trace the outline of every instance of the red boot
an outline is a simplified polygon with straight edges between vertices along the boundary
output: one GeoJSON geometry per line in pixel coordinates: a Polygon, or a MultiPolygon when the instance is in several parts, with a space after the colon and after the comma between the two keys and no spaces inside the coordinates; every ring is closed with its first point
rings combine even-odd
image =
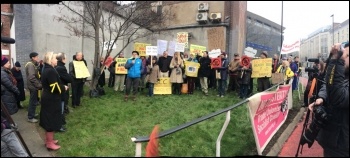
{"type": "Polygon", "coordinates": [[[46,132],[46,146],[48,150],[56,150],[60,149],[60,146],[55,144],[53,138],[54,136],[54,132],[46,132]]]}

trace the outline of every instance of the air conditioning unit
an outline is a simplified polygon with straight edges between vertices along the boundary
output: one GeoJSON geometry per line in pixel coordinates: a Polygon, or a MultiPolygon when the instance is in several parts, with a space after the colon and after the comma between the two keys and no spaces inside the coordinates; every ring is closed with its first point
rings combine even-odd
{"type": "Polygon", "coordinates": [[[210,20],[213,22],[221,22],[221,13],[211,13],[210,16],[210,20]]]}
{"type": "Polygon", "coordinates": [[[207,3],[199,3],[198,6],[198,10],[199,12],[204,11],[208,11],[209,9],[209,4],[207,3]]]}
{"type": "Polygon", "coordinates": [[[197,14],[196,18],[197,22],[202,23],[207,23],[208,21],[208,13],[204,12],[202,13],[197,13],[197,14]]]}

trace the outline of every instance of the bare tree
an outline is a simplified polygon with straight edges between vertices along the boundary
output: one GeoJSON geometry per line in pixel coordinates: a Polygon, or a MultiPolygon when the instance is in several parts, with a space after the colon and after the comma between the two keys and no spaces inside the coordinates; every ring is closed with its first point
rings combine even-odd
{"type": "Polygon", "coordinates": [[[152,11],[152,3],[147,1],[138,1],[122,5],[121,1],[84,1],[76,2],[62,1],[60,11],[67,8],[74,16],[61,15],[55,19],[66,24],[66,28],[70,31],[72,36],[85,37],[90,38],[95,41],[95,51],[93,65],[93,71],[92,80],[90,84],[90,90],[95,89],[99,77],[104,68],[104,66],[100,69],[100,59],[104,54],[105,59],[110,55],[113,46],[118,40],[122,40],[126,43],[113,59],[114,59],[131,43],[141,38],[143,38],[153,34],[155,29],[165,28],[164,21],[171,19],[175,16],[171,13],[171,9],[158,11],[156,12],[152,11]],[[103,52],[103,47],[99,47],[106,41],[112,41],[111,45],[109,45],[105,55],[103,52]],[[84,9],[82,10],[76,9],[80,7],[84,9]]]}

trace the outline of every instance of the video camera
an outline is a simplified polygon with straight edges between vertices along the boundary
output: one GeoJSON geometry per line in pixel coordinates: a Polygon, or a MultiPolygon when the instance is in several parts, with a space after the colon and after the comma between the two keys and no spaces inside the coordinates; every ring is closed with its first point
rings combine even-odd
{"type": "MultiPolygon", "coordinates": [[[[305,70],[305,72],[310,72],[317,73],[319,71],[317,67],[306,67],[305,70]]],[[[319,59],[317,58],[311,58],[306,61],[311,62],[313,62],[317,64],[319,63],[319,59]]]]}

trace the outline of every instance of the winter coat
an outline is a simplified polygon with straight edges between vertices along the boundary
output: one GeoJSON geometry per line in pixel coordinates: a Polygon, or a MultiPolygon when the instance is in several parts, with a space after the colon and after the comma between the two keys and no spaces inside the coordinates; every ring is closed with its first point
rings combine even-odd
{"type": "Polygon", "coordinates": [[[24,101],[25,99],[24,83],[24,82],[21,70],[17,71],[15,67],[14,66],[11,70],[11,71],[17,82],[17,87],[20,92],[20,95],[17,96],[17,100],[20,101],[24,101]]]}
{"type": "Polygon", "coordinates": [[[198,73],[198,77],[209,77],[210,73],[211,67],[210,68],[211,61],[209,57],[201,57],[199,60],[200,67],[199,68],[198,73]]]}
{"type": "Polygon", "coordinates": [[[239,84],[249,85],[250,83],[251,76],[252,72],[252,68],[251,63],[248,69],[243,70],[243,66],[239,65],[241,66],[238,66],[237,71],[239,72],[238,75],[239,78],[238,81],[239,84]]]}
{"type": "Polygon", "coordinates": [[[27,78],[27,87],[29,90],[33,90],[33,91],[42,89],[42,85],[40,81],[40,76],[39,72],[40,70],[40,66],[36,63],[33,61],[29,61],[25,66],[25,70],[27,78]]]}
{"type": "Polygon", "coordinates": [[[175,67],[176,65],[175,58],[173,58],[170,63],[170,67],[172,70],[171,69],[170,82],[173,83],[183,83],[183,74],[182,69],[184,68],[184,64],[182,59],[178,59],[178,63],[179,67],[175,67]]]}
{"type": "Polygon", "coordinates": [[[45,64],[41,79],[43,87],[41,102],[40,122],[40,126],[44,128],[47,131],[54,131],[59,130],[62,126],[62,121],[63,117],[61,109],[61,94],[66,92],[65,91],[65,87],[63,83],[61,82],[60,77],[58,73],[51,65],[45,64]]]}
{"type": "Polygon", "coordinates": [[[164,57],[164,56],[160,56],[162,57],[159,57],[158,63],[160,71],[162,72],[166,72],[169,71],[170,73],[170,64],[172,60],[172,57],[171,56],[167,56],[167,58],[164,57]],[[164,64],[164,68],[163,66],[164,64]]]}
{"type": "Polygon", "coordinates": [[[113,75],[115,75],[115,71],[116,61],[113,61],[108,69],[109,73],[110,71],[110,76],[113,75]]]}
{"type": "Polygon", "coordinates": [[[145,60],[142,60],[142,66],[141,75],[146,75],[147,73],[147,66],[146,68],[147,64],[147,59],[143,59],[145,60]]]}
{"type": "MultiPolygon", "coordinates": [[[[98,80],[98,84],[101,88],[102,87],[105,85],[105,71],[103,71],[107,68],[105,66],[104,69],[100,75],[98,80]]],[[[100,68],[104,67],[103,66],[100,62],[100,68]]]]}
{"type": "MultiPolygon", "coordinates": [[[[69,63],[69,74],[73,79],[73,83],[84,82],[88,79],[86,78],[76,78],[75,70],[74,66],[73,61],[69,63]]],[[[87,66],[87,64],[85,60],[82,60],[86,66],[87,66]]],[[[74,61],[76,61],[75,59],[74,61]]]]}
{"type": "Polygon", "coordinates": [[[324,82],[321,86],[322,88],[318,94],[318,98],[323,98],[323,104],[326,108],[328,115],[330,119],[324,127],[320,129],[317,138],[318,143],[324,148],[327,147],[327,148],[336,149],[335,151],[349,151],[349,79],[345,77],[345,71],[344,60],[339,60],[331,59],[327,67],[327,68],[324,80],[325,80],[326,84],[324,82]]]}
{"type": "Polygon", "coordinates": [[[14,77],[12,79],[11,75],[12,75],[10,70],[5,69],[7,68],[1,67],[1,99],[3,103],[7,109],[10,115],[14,114],[18,112],[18,108],[17,104],[16,95],[19,95],[20,93],[20,92],[12,80],[15,80],[14,77]]]}
{"type": "MultiPolygon", "coordinates": [[[[68,83],[72,83],[73,79],[68,73],[68,72],[65,66],[65,63],[64,63],[60,61],[59,62],[58,60],[57,65],[55,68],[58,74],[63,85],[69,86],[68,85],[68,83]]],[[[68,100],[69,98],[69,96],[64,93],[63,94],[62,92],[61,97],[63,101],[65,100],[68,100]]]]}
{"type": "Polygon", "coordinates": [[[147,68],[147,72],[149,75],[148,81],[147,82],[153,83],[157,83],[157,82],[160,77],[160,75],[159,66],[155,64],[155,66],[154,64],[152,69],[151,65],[148,65],[147,68]]]}
{"type": "Polygon", "coordinates": [[[129,70],[128,71],[127,77],[132,78],[140,78],[141,76],[141,70],[143,69],[142,60],[140,58],[136,58],[135,60],[134,58],[135,62],[133,65],[132,60],[134,59],[128,59],[125,65],[125,68],[129,70]]]}
{"type": "MultiPolygon", "coordinates": [[[[290,79],[290,78],[294,76],[294,74],[292,70],[291,70],[289,66],[288,66],[286,70],[284,71],[284,80],[290,79]]],[[[280,65],[277,70],[276,73],[283,73],[282,70],[283,72],[284,67],[281,65],[280,65]]]]}
{"type": "Polygon", "coordinates": [[[239,74],[238,68],[240,64],[240,61],[238,60],[234,60],[230,62],[228,67],[230,76],[234,76],[239,74]]]}
{"type": "Polygon", "coordinates": [[[222,67],[218,68],[216,68],[220,74],[221,80],[227,80],[228,72],[228,61],[224,58],[222,58],[221,61],[222,67]]]}

